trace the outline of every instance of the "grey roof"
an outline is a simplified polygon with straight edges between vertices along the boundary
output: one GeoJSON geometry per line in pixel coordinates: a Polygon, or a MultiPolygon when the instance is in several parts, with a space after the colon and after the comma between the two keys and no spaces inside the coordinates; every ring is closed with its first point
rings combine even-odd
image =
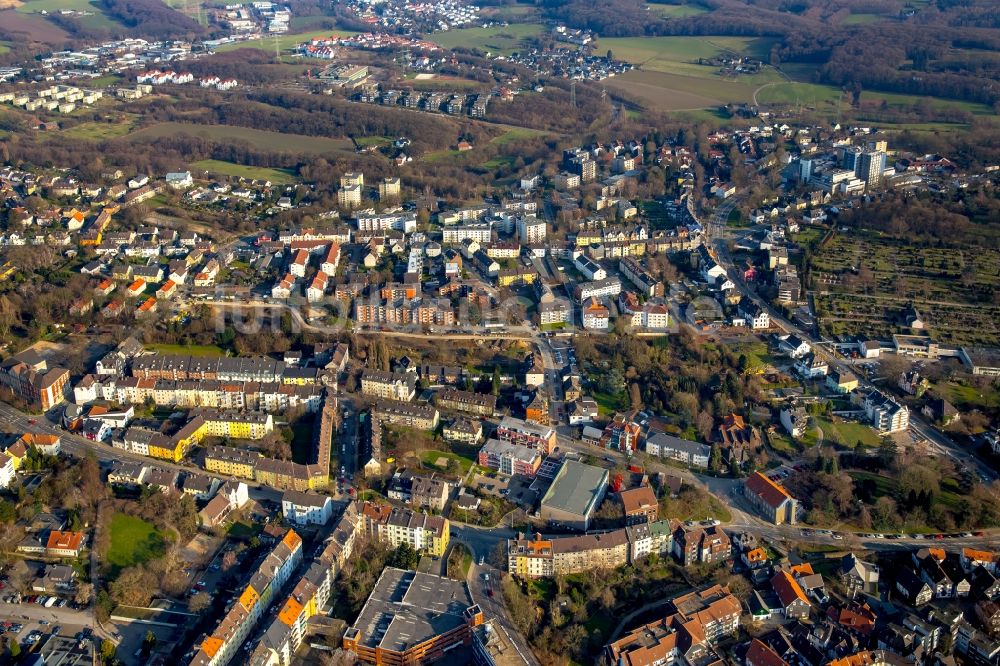
{"type": "Polygon", "coordinates": [[[290,502],[296,506],[319,507],[325,506],[327,502],[331,501],[330,497],[326,495],[322,495],[315,493],[296,491],[286,491],[282,496],[282,502],[290,502]]]}
{"type": "Polygon", "coordinates": [[[542,500],[542,505],[583,516],[587,515],[594,510],[608,482],[608,470],[584,464],[573,460],[566,460],[563,464],[542,500]]]}
{"type": "Polygon", "coordinates": [[[385,650],[401,651],[457,628],[465,623],[464,612],[474,605],[466,583],[434,575],[388,567],[383,572],[352,628],[359,630],[362,644],[370,648],[380,647],[385,650]]]}

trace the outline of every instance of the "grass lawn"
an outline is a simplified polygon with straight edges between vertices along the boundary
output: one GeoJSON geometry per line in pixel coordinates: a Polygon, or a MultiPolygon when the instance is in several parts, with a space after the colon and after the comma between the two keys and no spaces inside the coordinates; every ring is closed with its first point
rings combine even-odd
{"type": "Polygon", "coordinates": [[[437,458],[445,458],[456,461],[459,465],[463,475],[469,471],[474,463],[473,459],[455,453],[435,450],[421,452],[420,458],[422,463],[427,467],[441,471],[444,471],[444,467],[438,467],[437,462],[437,458]]]}
{"type": "Polygon", "coordinates": [[[163,354],[186,354],[194,356],[226,356],[226,351],[216,345],[191,345],[169,344],[148,344],[144,347],[150,351],[154,351],[163,354]]]}
{"type": "Polygon", "coordinates": [[[165,552],[165,537],[151,524],[141,519],[122,513],[115,513],[110,522],[110,544],[106,560],[115,573],[127,567],[143,563],[160,556],[165,552]]]}
{"type": "Polygon", "coordinates": [[[940,394],[957,407],[966,410],[976,408],[987,410],[992,410],[1000,408],[1000,390],[989,386],[981,390],[973,386],[948,382],[934,385],[934,391],[940,394]]]}
{"type": "Polygon", "coordinates": [[[544,26],[532,23],[484,28],[465,28],[436,33],[430,39],[446,49],[460,48],[477,49],[495,54],[501,54],[508,55],[523,48],[525,38],[538,35],[544,30],[544,26]]]}
{"type": "Polygon", "coordinates": [[[372,146],[383,146],[391,144],[394,140],[392,138],[385,136],[367,136],[365,137],[356,137],[353,139],[356,144],[361,147],[372,146]]]}
{"type": "Polygon", "coordinates": [[[737,346],[734,351],[738,354],[747,356],[747,372],[754,374],[761,374],[767,366],[773,364],[774,358],[769,352],[767,343],[763,342],[756,342],[737,346]]]}
{"type": "Polygon", "coordinates": [[[189,167],[196,172],[208,172],[213,174],[252,179],[268,180],[273,183],[282,184],[294,182],[296,178],[293,172],[288,169],[281,169],[245,166],[230,162],[210,159],[190,163],[189,167]]]}
{"type": "Polygon", "coordinates": [[[74,138],[87,140],[98,141],[124,136],[130,132],[133,126],[131,121],[112,123],[92,122],[85,122],[70,128],[63,130],[63,134],[74,138]]]}
{"type": "Polygon", "coordinates": [[[768,442],[771,448],[778,453],[784,455],[795,455],[798,451],[798,447],[785,433],[776,431],[767,434],[768,442]]]}
{"type": "Polygon", "coordinates": [[[228,529],[227,534],[231,537],[241,539],[248,539],[259,534],[262,530],[262,526],[257,523],[249,522],[245,520],[241,520],[233,523],[228,529]]]}
{"type": "Polygon", "coordinates": [[[815,422],[823,430],[825,443],[835,443],[848,448],[854,448],[859,440],[864,446],[876,447],[880,444],[881,439],[877,432],[867,425],[855,422],[841,421],[832,422],[819,417],[814,417],[815,422]]]}
{"type": "Polygon", "coordinates": [[[339,29],[327,30],[282,35],[277,37],[269,37],[253,40],[236,42],[222,45],[215,50],[219,52],[224,52],[236,50],[242,48],[251,48],[273,52],[275,48],[275,41],[281,51],[293,49],[299,44],[315,38],[335,36],[342,37],[351,37],[359,33],[352,31],[339,29]]]}
{"type": "Polygon", "coordinates": [[[709,10],[702,6],[691,4],[682,4],[678,5],[672,4],[662,4],[650,2],[647,5],[650,11],[657,13],[666,18],[686,18],[699,15],[707,12],[709,10]]]}
{"type": "Polygon", "coordinates": [[[311,418],[302,418],[293,424],[291,427],[294,437],[291,444],[292,452],[292,457],[294,461],[302,464],[309,464],[312,458],[313,446],[313,423],[311,418]]]}
{"type": "Polygon", "coordinates": [[[10,51],[10,47],[8,43],[0,41],[0,54],[4,54],[10,51]]]}
{"type": "Polygon", "coordinates": [[[245,141],[262,150],[281,152],[317,154],[338,153],[347,153],[354,154],[353,142],[345,138],[334,138],[293,134],[224,125],[201,125],[177,122],[163,122],[143,129],[130,135],[131,140],[140,141],[184,134],[222,142],[245,141]]]}
{"type": "Polygon", "coordinates": [[[505,145],[508,143],[519,140],[536,138],[548,135],[544,131],[527,128],[515,127],[510,127],[506,132],[492,139],[490,143],[496,145],[505,145]]]}
{"type": "Polygon", "coordinates": [[[608,415],[616,412],[625,410],[629,405],[629,400],[627,392],[623,391],[617,395],[595,391],[591,394],[598,405],[600,415],[608,415]]]}
{"type": "Polygon", "coordinates": [[[100,9],[97,3],[90,0],[27,0],[15,10],[23,14],[29,14],[43,12],[53,12],[61,10],[71,10],[81,12],[90,12],[90,16],[75,16],[83,25],[94,28],[105,27],[120,27],[119,23],[113,20],[100,9]]]}
{"type": "Polygon", "coordinates": [[[843,25],[857,25],[873,23],[878,21],[882,18],[879,14],[869,13],[858,13],[856,14],[852,14],[845,18],[842,22],[843,25]]]}

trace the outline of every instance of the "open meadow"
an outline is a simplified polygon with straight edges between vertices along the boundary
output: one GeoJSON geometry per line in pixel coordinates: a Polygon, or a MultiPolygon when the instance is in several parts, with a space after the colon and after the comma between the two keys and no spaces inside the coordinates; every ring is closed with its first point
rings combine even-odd
{"type": "Polygon", "coordinates": [[[455,48],[478,49],[496,54],[508,55],[525,47],[524,38],[538,36],[544,29],[541,24],[530,24],[515,24],[485,28],[465,28],[436,33],[429,39],[445,48],[450,49],[455,48]]]}

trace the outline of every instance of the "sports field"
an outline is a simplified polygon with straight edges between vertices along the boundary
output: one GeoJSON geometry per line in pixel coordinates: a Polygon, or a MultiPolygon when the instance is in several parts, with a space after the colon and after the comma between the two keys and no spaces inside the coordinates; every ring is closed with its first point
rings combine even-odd
{"type": "Polygon", "coordinates": [[[130,139],[140,141],[183,134],[221,141],[245,140],[258,149],[271,151],[316,154],[353,152],[353,145],[350,140],[282,133],[224,125],[200,125],[176,122],[163,122],[143,129],[131,134],[130,139]]]}

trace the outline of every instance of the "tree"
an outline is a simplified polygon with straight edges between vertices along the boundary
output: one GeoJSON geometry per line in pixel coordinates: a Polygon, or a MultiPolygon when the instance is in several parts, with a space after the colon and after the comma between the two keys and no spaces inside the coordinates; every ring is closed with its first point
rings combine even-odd
{"type": "Polygon", "coordinates": [[[709,469],[713,471],[717,471],[721,469],[722,465],[722,458],[720,449],[717,443],[713,443],[710,450],[709,465],[709,469]]]}
{"type": "Polygon", "coordinates": [[[82,582],[78,584],[74,597],[74,601],[81,606],[85,606],[89,604],[93,597],[93,585],[90,583],[82,582]]]}
{"type": "Polygon", "coordinates": [[[203,591],[195,593],[188,601],[188,611],[194,614],[199,614],[209,607],[211,600],[211,596],[203,591]]]}
{"type": "Polygon", "coordinates": [[[157,642],[156,636],[152,630],[147,630],[143,642],[142,646],[144,650],[148,653],[152,651],[155,646],[157,642]]]}
{"type": "Polygon", "coordinates": [[[500,390],[502,384],[499,366],[495,366],[492,377],[492,394],[495,396],[499,396],[500,390]]]}
{"type": "Polygon", "coordinates": [[[116,647],[115,643],[108,639],[104,639],[101,643],[100,653],[102,660],[106,663],[111,663],[115,656],[116,651],[116,647]]]}
{"type": "Polygon", "coordinates": [[[878,454],[883,467],[889,467],[895,461],[898,454],[898,448],[894,439],[888,436],[883,436],[878,449],[878,454]]]}

